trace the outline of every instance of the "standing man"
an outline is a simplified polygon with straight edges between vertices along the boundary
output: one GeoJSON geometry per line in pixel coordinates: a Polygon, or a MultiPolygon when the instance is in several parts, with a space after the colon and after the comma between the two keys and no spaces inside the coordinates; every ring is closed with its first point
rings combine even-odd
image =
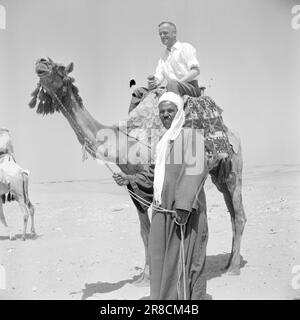
{"type": "Polygon", "coordinates": [[[206,200],[203,185],[207,175],[204,147],[204,140],[202,134],[197,130],[188,128],[182,129],[185,119],[182,97],[172,92],[165,92],[159,100],[159,112],[160,118],[167,131],[161,139],[157,146],[157,154],[154,175],[154,209],[151,224],[149,239],[150,281],[150,291],[151,299],[159,300],[188,299],[199,299],[203,297],[203,284],[205,280],[201,277],[205,262],[208,233],[206,210],[206,200]]]}
{"type": "Polygon", "coordinates": [[[134,109],[148,92],[148,91],[156,88],[162,85],[166,86],[167,91],[171,91],[182,96],[187,95],[197,97],[201,95],[201,91],[198,85],[197,77],[200,73],[200,67],[197,58],[195,48],[190,44],[177,41],[177,33],[176,26],[173,22],[165,21],[159,24],[159,34],[162,43],[166,48],[165,52],[159,60],[156,70],[155,75],[148,77],[148,88],[138,88],[133,92],[129,112],[134,109]]]}
{"type": "MultiPolygon", "coordinates": [[[[159,116],[164,126],[167,130],[158,144],[156,150],[156,158],[154,171],[154,182],[151,192],[154,198],[152,219],[150,228],[149,241],[150,293],[151,299],[158,300],[188,299],[199,300],[205,295],[205,280],[202,276],[206,255],[206,249],[208,237],[208,232],[206,210],[206,200],[203,185],[207,176],[207,171],[203,136],[199,131],[189,128],[182,129],[185,119],[182,97],[172,92],[166,92],[159,98],[159,116]]],[[[145,172],[132,176],[120,173],[113,176],[118,185],[128,185],[133,181],[139,185],[146,182],[149,189],[153,180],[153,176],[145,172]]]]}

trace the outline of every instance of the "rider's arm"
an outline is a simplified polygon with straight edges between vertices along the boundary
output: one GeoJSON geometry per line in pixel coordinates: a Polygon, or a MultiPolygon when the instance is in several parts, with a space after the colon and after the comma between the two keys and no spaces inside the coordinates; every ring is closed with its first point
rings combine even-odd
{"type": "Polygon", "coordinates": [[[192,67],[192,68],[185,76],[180,79],[180,82],[188,82],[194,80],[200,73],[200,69],[197,67],[192,67]]]}
{"type": "Polygon", "coordinates": [[[184,77],[180,79],[180,82],[188,82],[194,80],[200,73],[200,67],[199,62],[197,58],[196,49],[191,45],[187,43],[183,44],[182,52],[182,56],[184,60],[189,71],[184,77]]]}

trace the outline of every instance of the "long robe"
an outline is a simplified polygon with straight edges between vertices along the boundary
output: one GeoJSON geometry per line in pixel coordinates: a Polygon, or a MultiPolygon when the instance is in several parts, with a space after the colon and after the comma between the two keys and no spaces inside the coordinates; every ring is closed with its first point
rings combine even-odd
{"type": "MultiPolygon", "coordinates": [[[[187,224],[185,226],[184,238],[186,285],[186,295],[187,299],[200,299],[205,292],[203,292],[203,285],[206,281],[201,277],[205,262],[208,233],[206,210],[206,201],[203,186],[206,176],[206,164],[204,150],[204,144],[201,133],[194,129],[184,129],[181,133],[169,146],[166,160],[165,175],[162,193],[162,202],[161,207],[168,210],[174,210],[178,209],[187,210],[190,214],[187,224]],[[191,164],[197,157],[197,164],[193,166],[191,164]],[[197,145],[197,152],[195,155],[195,145],[197,145]]],[[[183,299],[183,273],[180,263],[180,247],[181,243],[180,228],[175,222],[174,218],[174,214],[153,210],[149,241],[150,275],[150,291],[151,299],[160,300],[183,299]]]]}

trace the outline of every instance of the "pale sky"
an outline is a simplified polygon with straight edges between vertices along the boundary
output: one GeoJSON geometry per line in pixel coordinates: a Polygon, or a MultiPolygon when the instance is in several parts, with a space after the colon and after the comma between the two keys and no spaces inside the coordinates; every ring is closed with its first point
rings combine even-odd
{"type": "Polygon", "coordinates": [[[294,30],[291,25],[293,7],[298,1],[278,0],[150,0],[97,0],[0,0],[6,11],[6,30],[0,29],[0,126],[9,128],[13,137],[16,158],[19,164],[31,172],[31,178],[34,182],[79,179],[97,179],[110,176],[106,168],[91,160],[81,163],[81,148],[67,121],[59,114],[42,117],[29,109],[30,94],[35,88],[38,80],[34,72],[34,63],[39,57],[50,56],[54,61],[66,64],[73,60],[74,68],[72,75],[75,79],[85,106],[96,119],[104,124],[112,124],[126,117],[131,93],[128,82],[133,77],[139,85],[145,85],[147,75],[153,74],[159,57],[163,49],[159,39],[157,25],[164,20],[171,20],[177,25],[179,41],[191,43],[196,49],[201,71],[199,83],[208,87],[206,91],[224,110],[224,118],[239,134],[242,141],[245,165],[300,164],[299,140],[300,136],[299,88],[300,80],[300,30],[294,30]]]}

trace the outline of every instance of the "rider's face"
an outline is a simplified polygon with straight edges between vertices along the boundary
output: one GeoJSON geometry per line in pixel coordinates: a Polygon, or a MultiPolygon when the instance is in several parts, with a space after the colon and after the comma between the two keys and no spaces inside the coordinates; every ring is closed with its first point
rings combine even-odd
{"type": "Polygon", "coordinates": [[[169,48],[176,42],[176,32],[174,28],[168,24],[164,24],[159,27],[159,35],[163,44],[169,48]]]}

